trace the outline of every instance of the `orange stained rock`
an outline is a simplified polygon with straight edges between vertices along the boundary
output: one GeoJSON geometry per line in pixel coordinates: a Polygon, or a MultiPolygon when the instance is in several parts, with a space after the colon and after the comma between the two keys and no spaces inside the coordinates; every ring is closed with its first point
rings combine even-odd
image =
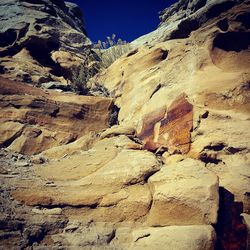
{"type": "Polygon", "coordinates": [[[188,153],[190,148],[190,141],[191,137],[190,132],[192,128],[193,124],[193,105],[189,103],[185,94],[182,94],[174,100],[166,112],[166,107],[162,107],[162,108],[144,117],[142,129],[138,135],[139,138],[145,143],[144,146],[145,149],[154,150],[161,148],[166,148],[172,152],[176,152],[184,154],[188,153]]]}

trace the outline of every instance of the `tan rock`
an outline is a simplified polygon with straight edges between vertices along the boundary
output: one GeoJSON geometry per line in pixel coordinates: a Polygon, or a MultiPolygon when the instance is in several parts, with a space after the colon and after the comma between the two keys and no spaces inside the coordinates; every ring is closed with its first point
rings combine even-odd
{"type": "MultiPolygon", "coordinates": [[[[249,33],[247,20],[249,9],[247,1],[190,1],[179,1],[169,12],[164,12],[161,20],[167,24],[150,34],[152,40],[116,61],[108,68],[94,77],[88,85],[98,86],[103,84],[109,91],[120,111],[118,119],[119,125],[107,129],[112,100],[105,98],[86,97],[41,90],[12,82],[1,84],[1,113],[4,124],[10,121],[25,123],[22,134],[9,145],[14,149],[32,151],[45,150],[50,162],[37,166],[31,166],[19,175],[18,171],[1,176],[11,192],[11,198],[25,204],[17,209],[27,208],[24,214],[30,219],[35,215],[45,219],[49,217],[65,217],[69,226],[58,233],[49,231],[36,248],[53,248],[147,249],[214,249],[215,235],[212,225],[218,223],[218,243],[226,249],[236,248],[245,249],[246,241],[246,228],[240,216],[243,210],[249,212],[249,115],[250,107],[249,82],[250,78],[248,38],[249,33]],[[62,208],[62,215],[30,214],[31,206],[38,206],[40,210],[58,207],[62,208]],[[226,208],[216,219],[219,205],[218,178],[220,182],[220,208],[226,208]],[[155,154],[142,149],[141,140],[155,154]],[[97,137],[92,138],[84,137],[92,131],[97,137]],[[189,16],[183,17],[187,10],[191,11],[189,16]],[[97,227],[96,222],[103,224],[97,227]]],[[[41,66],[32,67],[36,61],[27,47],[11,58],[3,58],[4,69],[0,64],[0,71],[9,70],[15,64],[15,71],[28,78],[26,70],[38,70],[36,82],[48,80],[40,78],[41,66]]],[[[54,61],[67,71],[78,64],[80,57],[62,49],[50,51],[54,61]]],[[[26,231],[39,234],[40,229],[30,231],[26,231]]],[[[43,67],[45,74],[51,68],[43,67]]],[[[148,37],[143,37],[140,42],[147,41],[148,37]]],[[[19,237],[21,242],[22,230],[19,237]]]]}
{"type": "Polygon", "coordinates": [[[132,232],[133,236],[133,242],[129,249],[137,249],[135,250],[148,249],[148,250],[155,249],[163,250],[165,249],[178,250],[182,249],[183,250],[210,250],[214,249],[216,239],[216,235],[214,230],[212,226],[202,226],[195,225],[191,226],[174,226],[155,228],[148,228],[135,230],[132,232]]]}
{"type": "Polygon", "coordinates": [[[116,125],[115,125],[110,128],[109,128],[102,133],[101,132],[101,137],[102,139],[106,137],[108,137],[120,135],[131,135],[131,136],[135,134],[135,129],[131,127],[122,126],[116,125]]]}
{"type": "Polygon", "coordinates": [[[95,172],[117,156],[119,150],[114,147],[108,149],[104,147],[97,149],[97,151],[95,147],[87,151],[83,151],[79,154],[73,155],[57,161],[52,162],[42,167],[42,169],[39,165],[36,169],[36,173],[42,178],[54,181],[59,180],[65,181],[68,180],[77,180],[85,177],[95,172]]]}
{"type": "Polygon", "coordinates": [[[221,161],[217,164],[209,163],[206,167],[218,175],[220,179],[220,185],[226,188],[229,192],[233,193],[236,201],[243,202],[244,206],[244,212],[249,213],[250,209],[250,199],[247,193],[249,188],[250,182],[249,178],[250,174],[249,172],[250,160],[249,162],[250,157],[250,153],[240,153],[232,155],[221,155],[217,158],[221,161]]]}
{"type": "Polygon", "coordinates": [[[180,162],[181,161],[185,159],[185,156],[184,156],[180,154],[169,155],[169,154],[170,153],[166,152],[162,155],[164,163],[164,164],[169,165],[180,162]]]}
{"type": "Polygon", "coordinates": [[[151,194],[149,189],[147,185],[132,185],[122,189],[117,193],[114,192],[104,196],[99,205],[95,210],[92,210],[88,216],[89,219],[94,218],[95,221],[108,222],[116,222],[114,223],[123,222],[129,222],[134,223],[135,221],[140,222],[144,221],[149,211],[152,200],[151,194]]]}
{"type": "Polygon", "coordinates": [[[74,53],[72,53],[65,51],[54,51],[51,56],[52,60],[59,64],[62,68],[69,69],[75,66],[79,66],[81,63],[81,58],[75,56],[74,53]]]}
{"type": "MultiPolygon", "coordinates": [[[[187,102],[193,107],[193,126],[190,138],[190,151],[184,150],[189,157],[203,161],[207,167],[218,175],[221,181],[221,186],[233,193],[237,200],[244,203],[244,211],[250,211],[248,190],[249,182],[248,173],[244,170],[249,164],[248,157],[243,156],[249,152],[249,118],[250,106],[249,83],[250,77],[249,62],[249,49],[248,38],[247,24],[243,17],[250,11],[247,2],[235,3],[222,13],[217,14],[206,23],[198,27],[208,16],[207,11],[213,11],[219,2],[215,1],[207,3],[194,12],[193,6],[197,5],[197,1],[176,3],[173,9],[179,13],[184,13],[180,6],[187,4],[192,13],[192,21],[199,20],[196,28],[192,30],[193,26],[189,25],[190,17],[185,16],[186,23],[179,14],[173,15],[171,11],[168,12],[167,25],[162,25],[154,32],[132,43],[137,48],[133,53],[122,57],[94,79],[102,83],[114,96],[116,105],[120,108],[119,117],[119,124],[134,127],[139,135],[142,130],[146,133],[143,139],[150,137],[150,142],[157,141],[161,125],[159,121],[165,117],[172,104],[175,103],[180,94],[185,93],[187,102]],[[165,38],[172,35],[177,36],[186,35],[181,39],[164,40],[165,38]],[[232,164],[230,159],[229,155],[232,155],[232,164]],[[187,31],[187,25],[191,30],[187,31]],[[235,165],[238,159],[239,164],[235,165]]],[[[177,139],[182,134],[177,132],[173,137],[177,139]]],[[[220,6],[227,6],[228,2],[222,1],[220,6]]]]}
{"type": "Polygon", "coordinates": [[[231,111],[231,110],[226,111],[211,109],[213,110],[207,109],[206,118],[201,118],[199,125],[192,134],[193,142],[191,148],[190,154],[206,163],[208,168],[219,176],[220,180],[220,185],[234,194],[236,199],[244,203],[244,211],[250,211],[250,202],[249,198],[245,193],[247,192],[250,182],[248,177],[250,176],[249,169],[250,162],[249,161],[249,152],[250,144],[248,138],[250,138],[250,133],[248,128],[249,121],[248,119],[249,115],[242,110],[238,112],[231,111]]]}
{"type": "Polygon", "coordinates": [[[90,133],[81,137],[75,141],[71,143],[64,145],[59,146],[51,148],[46,150],[41,153],[41,156],[44,157],[55,160],[55,159],[59,159],[73,154],[79,151],[84,150],[84,151],[89,149],[97,139],[96,134],[93,132],[90,133]]]}
{"type": "Polygon", "coordinates": [[[89,206],[94,206],[98,205],[103,208],[94,216],[103,220],[111,217],[106,214],[116,214],[115,219],[120,218],[130,219],[145,216],[150,208],[151,200],[151,195],[147,185],[139,186],[145,184],[149,176],[160,170],[160,165],[156,157],[151,153],[146,151],[130,150],[124,148],[132,142],[125,135],[117,137],[107,138],[98,142],[89,150],[64,158],[59,161],[51,162],[45,165],[36,167],[35,172],[43,181],[39,183],[28,184],[21,181],[21,187],[17,190],[13,192],[13,196],[17,199],[29,205],[41,205],[46,206],[50,205],[89,206]],[[46,184],[49,182],[53,182],[53,188],[46,184]],[[108,206],[115,206],[113,208],[104,208],[108,206]],[[141,208],[136,212],[137,207],[141,208]],[[136,185],[135,189],[132,185],[136,185]],[[123,215],[120,211],[124,211],[123,215]]]}
{"type": "Polygon", "coordinates": [[[205,168],[203,164],[198,161],[190,159],[186,159],[182,161],[171,165],[165,166],[157,173],[153,176],[149,178],[149,182],[153,195],[153,203],[148,218],[148,224],[153,226],[176,225],[214,224],[217,222],[217,215],[219,203],[219,196],[218,191],[219,185],[217,176],[205,168]]]}
{"type": "Polygon", "coordinates": [[[6,146],[15,151],[29,155],[39,153],[53,147],[70,143],[78,138],[91,132],[97,132],[109,126],[109,118],[112,104],[112,100],[107,98],[79,96],[72,94],[68,94],[58,93],[54,91],[45,91],[31,86],[1,78],[0,79],[0,87],[1,111],[0,118],[1,124],[0,131],[3,135],[1,139],[1,144],[6,146]]]}
{"type": "Polygon", "coordinates": [[[49,215],[61,215],[62,213],[62,209],[60,208],[44,209],[33,208],[32,211],[32,212],[36,214],[49,215]]]}
{"type": "Polygon", "coordinates": [[[11,122],[1,123],[0,126],[1,136],[0,141],[0,145],[3,146],[9,146],[15,139],[21,135],[24,127],[24,125],[18,122],[14,122],[10,121],[11,122]]]}
{"type": "Polygon", "coordinates": [[[145,183],[148,177],[159,170],[160,166],[156,158],[152,153],[145,151],[126,150],[122,150],[114,159],[110,161],[101,168],[92,174],[78,181],[75,185],[87,186],[92,185],[101,186],[109,186],[115,188],[121,188],[122,186],[131,185],[139,183],[145,183]]]}

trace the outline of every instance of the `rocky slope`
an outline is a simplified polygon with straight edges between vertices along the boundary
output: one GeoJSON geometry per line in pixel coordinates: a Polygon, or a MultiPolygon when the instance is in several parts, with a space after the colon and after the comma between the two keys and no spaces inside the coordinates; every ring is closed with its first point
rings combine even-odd
{"type": "Polygon", "coordinates": [[[59,82],[67,86],[71,77],[71,72],[72,68],[77,68],[86,58],[86,53],[88,56],[89,63],[96,61],[95,56],[90,50],[91,41],[87,38],[83,21],[81,11],[77,5],[61,0],[20,0],[5,0],[0,2],[0,73],[11,79],[39,85],[49,82],[59,82]]]}
{"type": "Polygon", "coordinates": [[[0,78],[0,104],[1,110],[0,119],[1,123],[0,127],[1,135],[0,143],[1,147],[7,147],[17,152],[30,155],[39,153],[47,149],[57,146],[67,144],[74,141],[78,138],[91,132],[99,131],[108,127],[113,104],[111,99],[99,97],[79,96],[72,94],[65,94],[54,91],[46,91],[24,84],[0,78]]]}
{"type": "Polygon", "coordinates": [[[120,108],[117,125],[107,128],[112,99],[95,97],[81,97],[42,90],[1,79],[3,122],[1,133],[7,138],[1,151],[1,222],[0,247],[8,247],[32,249],[192,249],[246,249],[250,204],[249,196],[250,172],[249,120],[250,42],[248,18],[249,14],[249,1],[195,1],[181,1],[162,13],[162,23],[158,30],[134,42],[135,50],[119,59],[108,68],[93,79],[94,84],[103,84],[110,92],[116,105],[120,108]],[[65,135],[77,133],[74,142],[59,140],[54,144],[50,143],[45,147],[41,140],[30,141],[30,136],[23,132],[28,127],[57,132],[59,139],[65,135]],[[185,21],[184,13],[190,14],[187,18],[196,18],[200,23],[185,36],[181,25],[177,25],[174,34],[184,34],[180,37],[170,37],[167,29],[171,18],[177,22],[185,21]],[[17,148],[19,137],[12,140],[17,124],[12,126],[13,134],[9,133],[8,124],[20,122],[25,127],[22,133],[22,140],[28,140],[24,147],[17,148]],[[79,113],[79,104],[83,111],[87,104],[89,115],[70,115],[72,109],[79,113]],[[40,153],[32,157],[12,152],[13,148],[20,153],[40,153]],[[161,34],[165,25],[165,38],[154,36],[157,32],[161,34]],[[30,113],[34,116],[35,124],[28,118],[30,113]],[[43,100],[38,102],[37,95],[43,100]],[[60,113],[66,108],[67,112],[60,113]]]}
{"type": "MultiPolygon", "coordinates": [[[[237,167],[238,164],[247,166],[248,162],[247,158],[249,145],[249,132],[245,129],[249,123],[249,73],[250,53],[249,49],[250,39],[249,27],[242,17],[246,16],[249,10],[249,4],[242,3],[225,12],[202,26],[199,30],[194,32],[186,39],[171,40],[155,45],[144,46],[138,49],[117,61],[109,68],[95,79],[103,83],[113,95],[117,104],[120,108],[119,117],[120,124],[135,128],[140,139],[145,142],[144,148],[155,150],[162,148],[170,154],[183,153],[193,158],[197,158],[209,165],[211,163],[217,165],[213,171],[224,172],[228,163],[230,162],[229,173],[238,175],[238,181],[230,184],[234,186],[234,192],[242,190],[241,198],[246,202],[246,209],[249,209],[248,197],[244,195],[248,182],[248,167],[237,167]],[[222,22],[228,29],[221,28],[222,22]],[[220,165],[227,165],[220,169],[220,165]]],[[[224,175],[220,182],[228,182],[228,175],[224,175]]]]}

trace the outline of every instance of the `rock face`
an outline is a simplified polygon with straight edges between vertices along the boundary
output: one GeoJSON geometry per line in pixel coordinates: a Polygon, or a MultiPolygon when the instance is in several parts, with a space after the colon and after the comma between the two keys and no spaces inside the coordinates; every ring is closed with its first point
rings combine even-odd
{"type": "Polygon", "coordinates": [[[153,45],[141,47],[128,55],[117,61],[97,78],[96,82],[101,82],[106,86],[116,99],[116,104],[120,107],[119,118],[120,123],[136,129],[139,138],[143,140],[145,146],[154,149],[162,146],[166,148],[169,154],[179,152],[184,154],[188,152],[189,157],[202,160],[209,169],[215,172],[220,178],[220,183],[233,193],[240,200],[244,202],[246,211],[249,211],[249,198],[246,192],[250,183],[248,178],[249,174],[248,168],[249,164],[248,156],[249,148],[249,132],[247,128],[249,124],[249,64],[250,60],[249,43],[250,45],[248,26],[244,18],[248,15],[249,7],[247,3],[238,4],[204,24],[198,30],[191,33],[190,37],[185,39],[171,40],[153,45]],[[180,105],[180,110],[174,108],[181,93],[185,93],[185,99],[186,105],[180,105]],[[169,120],[173,113],[174,109],[180,118],[169,123],[164,127],[164,120],[169,120]],[[227,24],[228,28],[226,30],[222,28],[222,23],[227,24]],[[235,175],[237,175],[237,182],[233,181],[235,175]],[[175,131],[170,133],[169,129],[175,131]]]}
{"type": "Polygon", "coordinates": [[[150,113],[145,116],[142,121],[143,123],[141,131],[138,134],[138,138],[145,142],[145,148],[150,150],[154,150],[158,149],[162,147],[168,149],[169,152],[182,153],[187,153],[190,148],[190,142],[191,132],[193,124],[193,106],[187,100],[184,95],[180,95],[171,105],[167,111],[164,107],[158,111],[150,113]]]}
{"type": "Polygon", "coordinates": [[[87,53],[89,61],[94,60],[89,48],[91,44],[90,40],[87,38],[81,12],[78,6],[72,3],[65,2],[62,0],[43,0],[35,1],[23,0],[19,1],[15,0],[5,0],[0,2],[0,55],[1,59],[0,68],[0,73],[9,78],[25,82],[40,84],[53,81],[67,84],[66,80],[70,78],[70,70],[74,67],[78,67],[85,58],[87,53]]]}
{"type": "Polygon", "coordinates": [[[149,178],[149,184],[153,194],[153,201],[148,220],[152,226],[172,225],[211,224],[216,224],[219,200],[218,191],[219,186],[218,177],[214,174],[206,169],[200,162],[190,159],[185,160],[175,164],[165,166],[157,173],[153,176],[149,178]],[[159,213],[159,211],[166,211],[163,213],[159,213]],[[182,187],[188,187],[186,190],[182,187]]]}
{"type": "Polygon", "coordinates": [[[214,229],[210,226],[170,226],[172,227],[160,228],[148,228],[136,230],[132,233],[133,235],[133,243],[129,249],[147,249],[149,250],[155,247],[158,249],[163,249],[163,246],[168,247],[166,248],[176,250],[181,249],[186,250],[190,249],[195,250],[204,249],[209,250],[214,248],[215,234],[214,229]]]}
{"type": "Polygon", "coordinates": [[[0,130],[1,136],[0,143],[1,147],[7,147],[17,152],[30,155],[39,153],[43,151],[59,145],[67,144],[74,141],[78,138],[91,132],[97,132],[109,127],[109,119],[112,108],[112,99],[95,97],[78,96],[71,94],[63,94],[53,91],[46,91],[24,84],[0,78],[0,104],[1,110],[0,119],[1,123],[0,130]]]}
{"type": "MultiPolygon", "coordinates": [[[[201,1],[193,0],[180,0],[168,8],[160,12],[160,24],[157,30],[154,31],[139,38],[131,43],[135,46],[149,44],[154,44],[172,39],[181,39],[189,37],[192,31],[199,29],[202,25],[212,20],[212,22],[220,15],[234,7],[235,5],[246,2],[248,1],[244,0],[199,0],[201,1]]],[[[220,24],[222,27],[222,29],[227,29],[227,23],[222,21],[220,24]]],[[[242,20],[246,23],[249,16],[245,13],[242,20]]]]}
{"type": "MultiPolygon", "coordinates": [[[[211,249],[246,249],[247,243],[248,216],[250,208],[249,191],[250,182],[249,163],[250,148],[249,139],[250,83],[249,58],[249,1],[181,1],[162,13],[162,23],[157,31],[134,42],[135,50],[117,60],[107,69],[93,79],[93,83],[107,88],[119,110],[118,124],[107,129],[112,105],[112,99],[96,97],[81,97],[69,94],[63,94],[50,90],[42,90],[22,84],[1,79],[1,111],[0,142],[2,146],[0,162],[1,200],[0,247],[47,249],[53,248],[82,249],[189,249],[194,250],[211,249]],[[29,154],[38,153],[34,157],[15,153],[12,150],[29,154]],[[141,46],[139,41],[148,41],[147,45],[141,46]],[[198,20],[198,25],[192,26],[192,20],[198,20]],[[165,32],[164,39],[160,36],[165,32]]],[[[63,57],[69,57],[66,50],[63,57]]]]}

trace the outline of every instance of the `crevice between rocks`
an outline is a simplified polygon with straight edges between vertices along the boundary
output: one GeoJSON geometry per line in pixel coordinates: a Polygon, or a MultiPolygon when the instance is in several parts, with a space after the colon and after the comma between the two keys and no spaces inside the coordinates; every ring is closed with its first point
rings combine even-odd
{"type": "Polygon", "coordinates": [[[143,235],[138,237],[135,241],[136,242],[142,239],[150,236],[152,234],[149,233],[147,233],[143,235]]]}
{"type": "Polygon", "coordinates": [[[1,144],[0,143],[0,148],[3,148],[1,147],[5,148],[9,147],[15,140],[21,136],[23,132],[25,127],[24,127],[18,131],[10,138],[5,141],[1,144]]]}
{"type": "Polygon", "coordinates": [[[149,99],[150,99],[161,89],[162,85],[160,82],[156,87],[154,91],[152,93],[149,99]]]}
{"type": "Polygon", "coordinates": [[[116,236],[116,229],[113,229],[107,240],[107,242],[109,245],[116,236]]]}
{"type": "Polygon", "coordinates": [[[39,205],[39,208],[42,209],[50,209],[59,208],[63,209],[72,208],[87,208],[94,209],[98,207],[99,206],[99,202],[97,202],[92,204],[86,205],[87,204],[83,205],[85,204],[79,205],[63,204],[47,205],[39,205]]]}
{"type": "Polygon", "coordinates": [[[215,248],[216,250],[227,249],[247,249],[247,228],[243,223],[241,214],[243,211],[243,206],[242,202],[236,202],[234,196],[231,192],[221,186],[219,189],[219,204],[218,221],[216,225],[215,224],[215,228],[217,235],[217,240],[215,248]]]}

